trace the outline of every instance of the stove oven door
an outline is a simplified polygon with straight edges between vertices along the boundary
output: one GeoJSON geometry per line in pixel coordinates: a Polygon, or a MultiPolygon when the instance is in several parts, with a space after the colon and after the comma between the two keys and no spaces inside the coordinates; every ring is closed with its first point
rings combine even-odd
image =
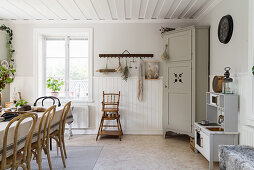
{"type": "Polygon", "coordinates": [[[205,134],[201,129],[197,128],[195,128],[195,148],[208,160],[210,160],[209,156],[210,154],[209,155],[210,151],[209,153],[210,146],[209,135],[205,134]]]}

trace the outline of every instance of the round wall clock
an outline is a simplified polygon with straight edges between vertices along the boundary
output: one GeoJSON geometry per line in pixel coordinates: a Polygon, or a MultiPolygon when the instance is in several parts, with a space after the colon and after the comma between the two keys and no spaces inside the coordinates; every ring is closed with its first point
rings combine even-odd
{"type": "Polygon", "coordinates": [[[231,16],[229,15],[227,15],[222,17],[219,23],[218,30],[218,37],[220,42],[226,44],[229,42],[232,36],[233,30],[233,20],[231,16]]]}

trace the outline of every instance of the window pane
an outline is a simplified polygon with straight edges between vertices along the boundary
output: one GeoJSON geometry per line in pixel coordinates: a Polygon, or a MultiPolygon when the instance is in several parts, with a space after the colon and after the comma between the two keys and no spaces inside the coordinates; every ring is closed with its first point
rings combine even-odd
{"type": "MultiPolygon", "coordinates": [[[[47,58],[46,61],[46,82],[50,76],[60,81],[65,81],[65,59],[63,58],[47,58]]],[[[65,85],[63,85],[62,87],[61,85],[61,90],[59,94],[59,97],[64,97],[65,95],[64,90],[65,92],[65,85]]],[[[47,88],[46,93],[47,91],[47,95],[51,95],[51,90],[47,88]]]]}
{"type": "Polygon", "coordinates": [[[88,46],[88,40],[70,40],[70,58],[77,57],[84,57],[88,58],[88,51],[89,53],[88,46]]]}
{"type": "Polygon", "coordinates": [[[47,40],[46,43],[46,55],[47,59],[49,57],[65,57],[65,40],[47,40]]]}
{"type": "Polygon", "coordinates": [[[88,58],[70,58],[70,85],[69,92],[70,97],[87,97],[88,95],[88,58]]]}

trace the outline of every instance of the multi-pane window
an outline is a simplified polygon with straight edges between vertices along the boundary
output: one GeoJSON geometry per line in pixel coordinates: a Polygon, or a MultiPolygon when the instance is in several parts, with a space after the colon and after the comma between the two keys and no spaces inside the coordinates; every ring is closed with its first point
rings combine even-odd
{"type": "MultiPolygon", "coordinates": [[[[45,67],[44,75],[45,80],[42,82],[46,82],[51,77],[59,81],[63,81],[65,85],[62,85],[59,93],[59,97],[70,98],[88,98],[89,96],[89,48],[89,39],[86,37],[80,37],[65,36],[61,37],[44,37],[45,43],[45,61],[44,59],[45,67]]],[[[46,84],[43,87],[44,94],[51,95],[51,90],[46,88],[46,84]]]]}

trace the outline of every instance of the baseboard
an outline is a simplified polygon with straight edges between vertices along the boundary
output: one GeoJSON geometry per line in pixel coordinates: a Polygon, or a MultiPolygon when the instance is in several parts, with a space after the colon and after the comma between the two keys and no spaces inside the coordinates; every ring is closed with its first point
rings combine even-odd
{"type": "MultiPolygon", "coordinates": [[[[129,130],[123,130],[123,133],[126,134],[141,135],[163,135],[163,130],[161,129],[133,129],[129,130]]],[[[78,129],[73,129],[72,132],[74,135],[77,134],[97,134],[97,130],[93,129],[87,129],[79,130],[81,129],[76,130],[78,129]]],[[[66,132],[67,133],[69,133],[67,129],[66,132]]]]}

